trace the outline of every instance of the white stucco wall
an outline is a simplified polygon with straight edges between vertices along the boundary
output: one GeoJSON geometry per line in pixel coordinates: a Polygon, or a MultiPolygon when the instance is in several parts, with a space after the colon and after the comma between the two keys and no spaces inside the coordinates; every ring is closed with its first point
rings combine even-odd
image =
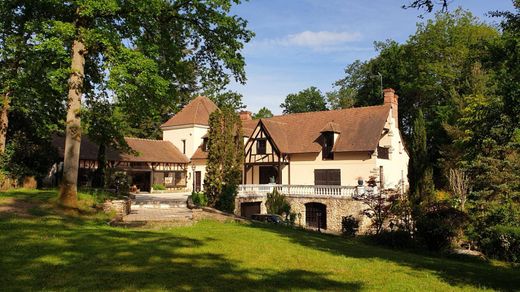
{"type": "Polygon", "coordinates": [[[374,175],[374,171],[377,171],[376,166],[376,158],[372,156],[367,152],[351,152],[347,153],[334,153],[334,160],[322,160],[322,154],[293,154],[290,156],[291,178],[291,184],[298,185],[314,185],[314,169],[340,169],[341,173],[341,185],[348,186],[355,186],[359,177],[360,177],[366,180],[370,175],[374,175]]]}
{"type": "Polygon", "coordinates": [[[202,144],[203,139],[202,138],[208,131],[209,127],[201,125],[185,125],[183,126],[179,126],[163,128],[163,140],[169,141],[173,143],[179,150],[179,151],[183,152],[183,145],[182,140],[186,140],[186,153],[183,153],[190,159],[198,147],[202,144]]]}
{"type": "Polygon", "coordinates": [[[389,115],[385,128],[389,129],[388,133],[384,134],[379,143],[379,146],[386,147],[390,146],[389,155],[389,159],[376,158],[377,169],[378,168],[383,165],[384,188],[396,188],[399,184],[399,187],[404,186],[405,190],[408,188],[408,168],[409,156],[404,146],[404,144],[398,128],[397,122],[393,119],[392,115],[389,115]]]}

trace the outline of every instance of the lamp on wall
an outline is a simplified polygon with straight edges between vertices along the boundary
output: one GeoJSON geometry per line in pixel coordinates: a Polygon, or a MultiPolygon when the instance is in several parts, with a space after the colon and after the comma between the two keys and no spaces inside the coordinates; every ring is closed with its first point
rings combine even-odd
{"type": "Polygon", "coordinates": [[[195,191],[196,189],[195,182],[196,184],[195,180],[196,176],[195,175],[196,165],[192,163],[191,165],[192,171],[192,175],[193,187],[192,191],[195,191]]]}

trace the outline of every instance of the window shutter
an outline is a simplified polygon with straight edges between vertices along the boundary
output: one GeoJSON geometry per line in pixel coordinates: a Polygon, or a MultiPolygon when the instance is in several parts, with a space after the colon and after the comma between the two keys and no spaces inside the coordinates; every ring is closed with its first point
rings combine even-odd
{"type": "Polygon", "coordinates": [[[341,185],[341,173],[340,169],[317,169],[315,170],[314,171],[315,181],[315,185],[341,185]]]}

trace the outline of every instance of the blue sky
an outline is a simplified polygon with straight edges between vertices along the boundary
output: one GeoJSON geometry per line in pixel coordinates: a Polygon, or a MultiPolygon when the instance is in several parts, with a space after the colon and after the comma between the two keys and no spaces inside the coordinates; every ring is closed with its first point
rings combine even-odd
{"type": "MultiPolygon", "coordinates": [[[[400,7],[409,0],[251,0],[233,8],[232,12],[247,20],[250,28],[256,33],[256,37],[246,46],[243,52],[247,63],[246,72],[248,81],[246,85],[232,84],[229,89],[242,93],[248,110],[255,112],[265,105],[276,114],[281,113],[280,105],[288,93],[294,93],[311,86],[316,86],[323,92],[331,91],[333,82],[344,76],[344,67],[357,59],[365,60],[375,56],[372,42],[388,39],[404,42],[416,30],[416,23],[425,21],[417,17],[423,12],[411,9],[405,10],[400,7]]],[[[460,6],[471,11],[474,15],[488,22],[498,21],[485,15],[491,10],[512,10],[512,0],[452,0],[450,10],[460,6]]]]}

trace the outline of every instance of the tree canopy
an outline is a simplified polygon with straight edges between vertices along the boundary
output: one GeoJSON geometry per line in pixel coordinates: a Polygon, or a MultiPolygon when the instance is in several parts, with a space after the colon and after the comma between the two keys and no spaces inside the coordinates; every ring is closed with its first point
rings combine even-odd
{"type": "Polygon", "coordinates": [[[268,108],[264,107],[263,107],[255,114],[253,114],[253,117],[254,119],[269,118],[273,116],[273,114],[268,108]]]}
{"type": "Polygon", "coordinates": [[[313,86],[296,93],[287,95],[286,99],[280,106],[283,110],[283,114],[297,113],[319,111],[327,110],[325,97],[320,90],[313,86]]]}

